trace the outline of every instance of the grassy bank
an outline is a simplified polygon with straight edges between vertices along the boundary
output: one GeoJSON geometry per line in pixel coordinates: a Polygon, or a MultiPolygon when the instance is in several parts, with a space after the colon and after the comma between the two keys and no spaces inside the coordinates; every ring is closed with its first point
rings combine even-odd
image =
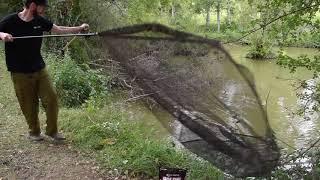
{"type": "Polygon", "coordinates": [[[105,168],[112,170],[117,169],[114,173],[120,172],[125,174],[129,173],[131,177],[136,176],[156,177],[158,172],[158,167],[169,167],[184,168],[189,170],[189,179],[222,179],[223,175],[209,163],[196,159],[187,152],[183,150],[177,150],[166,140],[156,139],[153,133],[156,130],[145,126],[145,124],[137,119],[128,120],[129,118],[123,105],[111,102],[99,109],[93,109],[89,107],[77,109],[63,109],[60,114],[61,125],[63,129],[67,134],[69,138],[73,140],[76,145],[83,150],[91,153],[95,153],[98,160],[105,168]]]}

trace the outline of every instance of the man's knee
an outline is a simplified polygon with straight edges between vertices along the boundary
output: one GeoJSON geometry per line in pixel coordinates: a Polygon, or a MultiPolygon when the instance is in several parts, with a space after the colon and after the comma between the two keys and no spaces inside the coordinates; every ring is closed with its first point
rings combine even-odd
{"type": "Polygon", "coordinates": [[[41,98],[41,101],[44,108],[53,107],[59,106],[58,105],[58,99],[56,95],[57,94],[51,94],[53,95],[49,95],[41,98]]]}

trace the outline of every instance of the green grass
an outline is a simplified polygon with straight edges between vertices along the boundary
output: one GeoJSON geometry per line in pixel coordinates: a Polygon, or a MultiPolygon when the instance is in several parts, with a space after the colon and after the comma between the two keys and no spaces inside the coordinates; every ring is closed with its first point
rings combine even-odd
{"type": "Polygon", "coordinates": [[[121,172],[128,171],[136,175],[141,175],[149,177],[154,177],[158,176],[158,171],[159,167],[183,168],[188,169],[189,175],[189,179],[223,179],[223,174],[209,163],[195,158],[194,156],[184,150],[176,150],[167,140],[155,138],[153,128],[146,127],[142,121],[137,120],[130,120],[120,105],[109,103],[105,107],[98,109],[85,108],[79,109],[65,109],[61,111],[60,115],[61,124],[64,131],[74,142],[79,148],[85,151],[96,154],[98,159],[105,168],[112,169],[117,169],[121,172]]]}

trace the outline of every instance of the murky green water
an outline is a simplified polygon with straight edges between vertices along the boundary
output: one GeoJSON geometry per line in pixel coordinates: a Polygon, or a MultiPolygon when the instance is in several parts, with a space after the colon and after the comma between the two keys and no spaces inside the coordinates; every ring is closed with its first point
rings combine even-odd
{"type": "MultiPolygon", "coordinates": [[[[267,103],[267,109],[270,123],[278,139],[287,143],[292,146],[299,148],[303,147],[305,145],[315,137],[319,137],[320,123],[318,114],[314,114],[310,120],[306,120],[302,117],[292,116],[292,112],[296,110],[298,106],[298,100],[296,96],[295,86],[294,88],[293,85],[296,81],[293,79],[303,79],[301,80],[311,79],[312,75],[308,70],[300,69],[296,74],[292,74],[286,69],[282,68],[275,63],[275,61],[256,61],[247,59],[244,57],[249,47],[237,46],[234,45],[226,47],[237,62],[248,67],[254,76],[257,89],[263,102],[265,103],[270,90],[270,94],[267,103]]],[[[302,54],[306,54],[311,56],[317,53],[317,49],[295,48],[286,48],[285,51],[289,56],[296,57],[302,54]]],[[[278,144],[284,147],[288,147],[281,142],[278,144]]]]}
{"type": "MultiPolygon", "coordinates": [[[[291,115],[296,109],[298,105],[295,88],[291,85],[296,82],[292,79],[309,79],[312,77],[311,73],[306,70],[300,70],[296,73],[292,74],[286,69],[281,68],[280,66],[276,65],[275,61],[261,61],[246,59],[245,54],[247,53],[248,47],[234,45],[225,46],[226,48],[237,62],[249,68],[254,76],[257,90],[263,102],[265,102],[269,93],[269,97],[267,103],[267,109],[270,123],[275,133],[276,137],[280,140],[279,145],[285,148],[291,149],[284,143],[286,143],[296,148],[301,148],[314,138],[319,136],[320,132],[320,125],[319,116],[316,114],[312,116],[310,120],[305,120],[304,118],[291,115]]],[[[161,125],[161,123],[169,130],[175,129],[170,126],[173,119],[170,115],[163,110],[156,108],[151,111],[143,105],[139,103],[132,106],[133,113],[138,116],[149,126],[158,129],[156,136],[161,136],[165,137],[169,134],[161,125]]],[[[317,49],[293,48],[286,48],[286,53],[292,57],[296,57],[303,54],[313,55],[317,53],[317,49]]]]}

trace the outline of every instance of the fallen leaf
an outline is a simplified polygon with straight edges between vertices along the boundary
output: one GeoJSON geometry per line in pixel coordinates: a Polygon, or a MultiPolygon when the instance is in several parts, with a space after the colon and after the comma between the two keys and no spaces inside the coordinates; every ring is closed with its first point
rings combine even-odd
{"type": "Polygon", "coordinates": [[[102,140],[100,144],[103,145],[114,145],[116,143],[116,139],[112,138],[107,138],[103,140],[102,140]]]}
{"type": "Polygon", "coordinates": [[[122,161],[123,164],[127,164],[128,162],[128,160],[126,160],[122,161]]]}

